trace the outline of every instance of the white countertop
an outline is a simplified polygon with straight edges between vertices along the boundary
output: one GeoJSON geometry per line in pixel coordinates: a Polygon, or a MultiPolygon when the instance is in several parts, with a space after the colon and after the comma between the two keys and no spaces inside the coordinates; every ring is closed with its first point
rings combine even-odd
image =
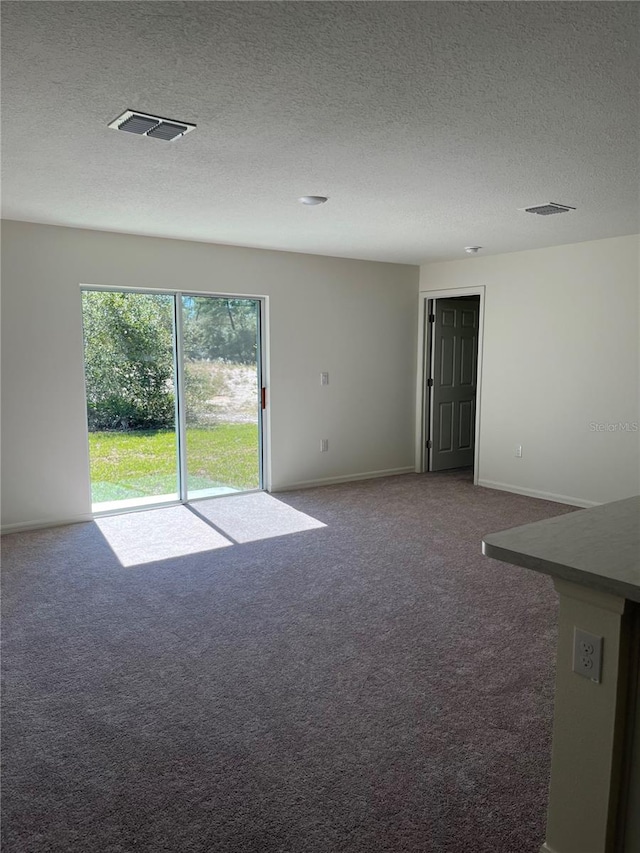
{"type": "Polygon", "coordinates": [[[640,495],[623,500],[486,535],[483,539],[482,551],[486,556],[560,578],[635,601],[640,603],[640,495]]]}

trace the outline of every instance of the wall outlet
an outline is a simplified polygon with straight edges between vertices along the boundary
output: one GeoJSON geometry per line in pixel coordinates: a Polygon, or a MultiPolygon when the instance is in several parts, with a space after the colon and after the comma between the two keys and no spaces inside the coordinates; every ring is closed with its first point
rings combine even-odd
{"type": "Polygon", "coordinates": [[[587,678],[596,683],[601,683],[602,661],[603,637],[594,635],[574,626],[573,664],[572,671],[587,678]]]}
{"type": "Polygon", "coordinates": [[[328,372],[321,372],[320,375],[320,383],[323,387],[324,386],[329,384],[329,376],[328,372]]]}
{"type": "Polygon", "coordinates": [[[329,446],[328,439],[321,439],[320,446],[320,452],[328,452],[329,446]]]}
{"type": "Polygon", "coordinates": [[[515,448],[515,457],[517,458],[521,458],[522,456],[522,446],[518,444],[515,448]]]}

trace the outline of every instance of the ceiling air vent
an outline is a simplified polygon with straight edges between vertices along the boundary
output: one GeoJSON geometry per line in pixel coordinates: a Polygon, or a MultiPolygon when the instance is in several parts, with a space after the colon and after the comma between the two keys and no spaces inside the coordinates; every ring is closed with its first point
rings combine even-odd
{"type": "Polygon", "coordinates": [[[532,213],[544,216],[561,213],[564,213],[575,209],[576,208],[565,205],[552,202],[546,203],[523,208],[524,212],[532,213]]]}
{"type": "Polygon", "coordinates": [[[136,111],[128,110],[107,125],[113,129],[150,137],[167,141],[174,141],[197,127],[193,124],[167,119],[136,111]]]}

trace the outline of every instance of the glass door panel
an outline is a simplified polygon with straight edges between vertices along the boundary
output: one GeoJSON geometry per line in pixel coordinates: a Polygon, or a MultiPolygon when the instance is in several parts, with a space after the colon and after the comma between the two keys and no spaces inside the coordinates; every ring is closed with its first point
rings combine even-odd
{"type": "Polygon", "coordinates": [[[184,391],[183,417],[185,430],[186,498],[192,499],[260,488],[260,316],[259,300],[183,295],[181,299],[183,367],[182,380],[184,391]]]}
{"type": "Polygon", "coordinates": [[[86,394],[93,511],[104,511],[179,500],[175,378],[175,301],[173,295],[112,291],[82,290],[86,394]]]}

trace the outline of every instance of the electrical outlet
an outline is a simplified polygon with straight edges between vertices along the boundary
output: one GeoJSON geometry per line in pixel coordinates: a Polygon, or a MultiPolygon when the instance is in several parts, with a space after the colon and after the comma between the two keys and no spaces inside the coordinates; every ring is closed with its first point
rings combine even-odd
{"type": "Polygon", "coordinates": [[[522,446],[518,444],[515,448],[515,457],[517,458],[521,458],[522,456],[522,446]]]}
{"type": "Polygon", "coordinates": [[[601,683],[602,660],[603,637],[594,635],[574,626],[573,665],[573,672],[588,678],[595,683],[601,683]]]}
{"type": "Polygon", "coordinates": [[[321,372],[320,375],[320,385],[325,386],[329,384],[329,376],[328,372],[321,372]]]}
{"type": "Polygon", "coordinates": [[[320,448],[320,452],[328,452],[329,447],[328,444],[328,439],[321,439],[320,448]]]}

